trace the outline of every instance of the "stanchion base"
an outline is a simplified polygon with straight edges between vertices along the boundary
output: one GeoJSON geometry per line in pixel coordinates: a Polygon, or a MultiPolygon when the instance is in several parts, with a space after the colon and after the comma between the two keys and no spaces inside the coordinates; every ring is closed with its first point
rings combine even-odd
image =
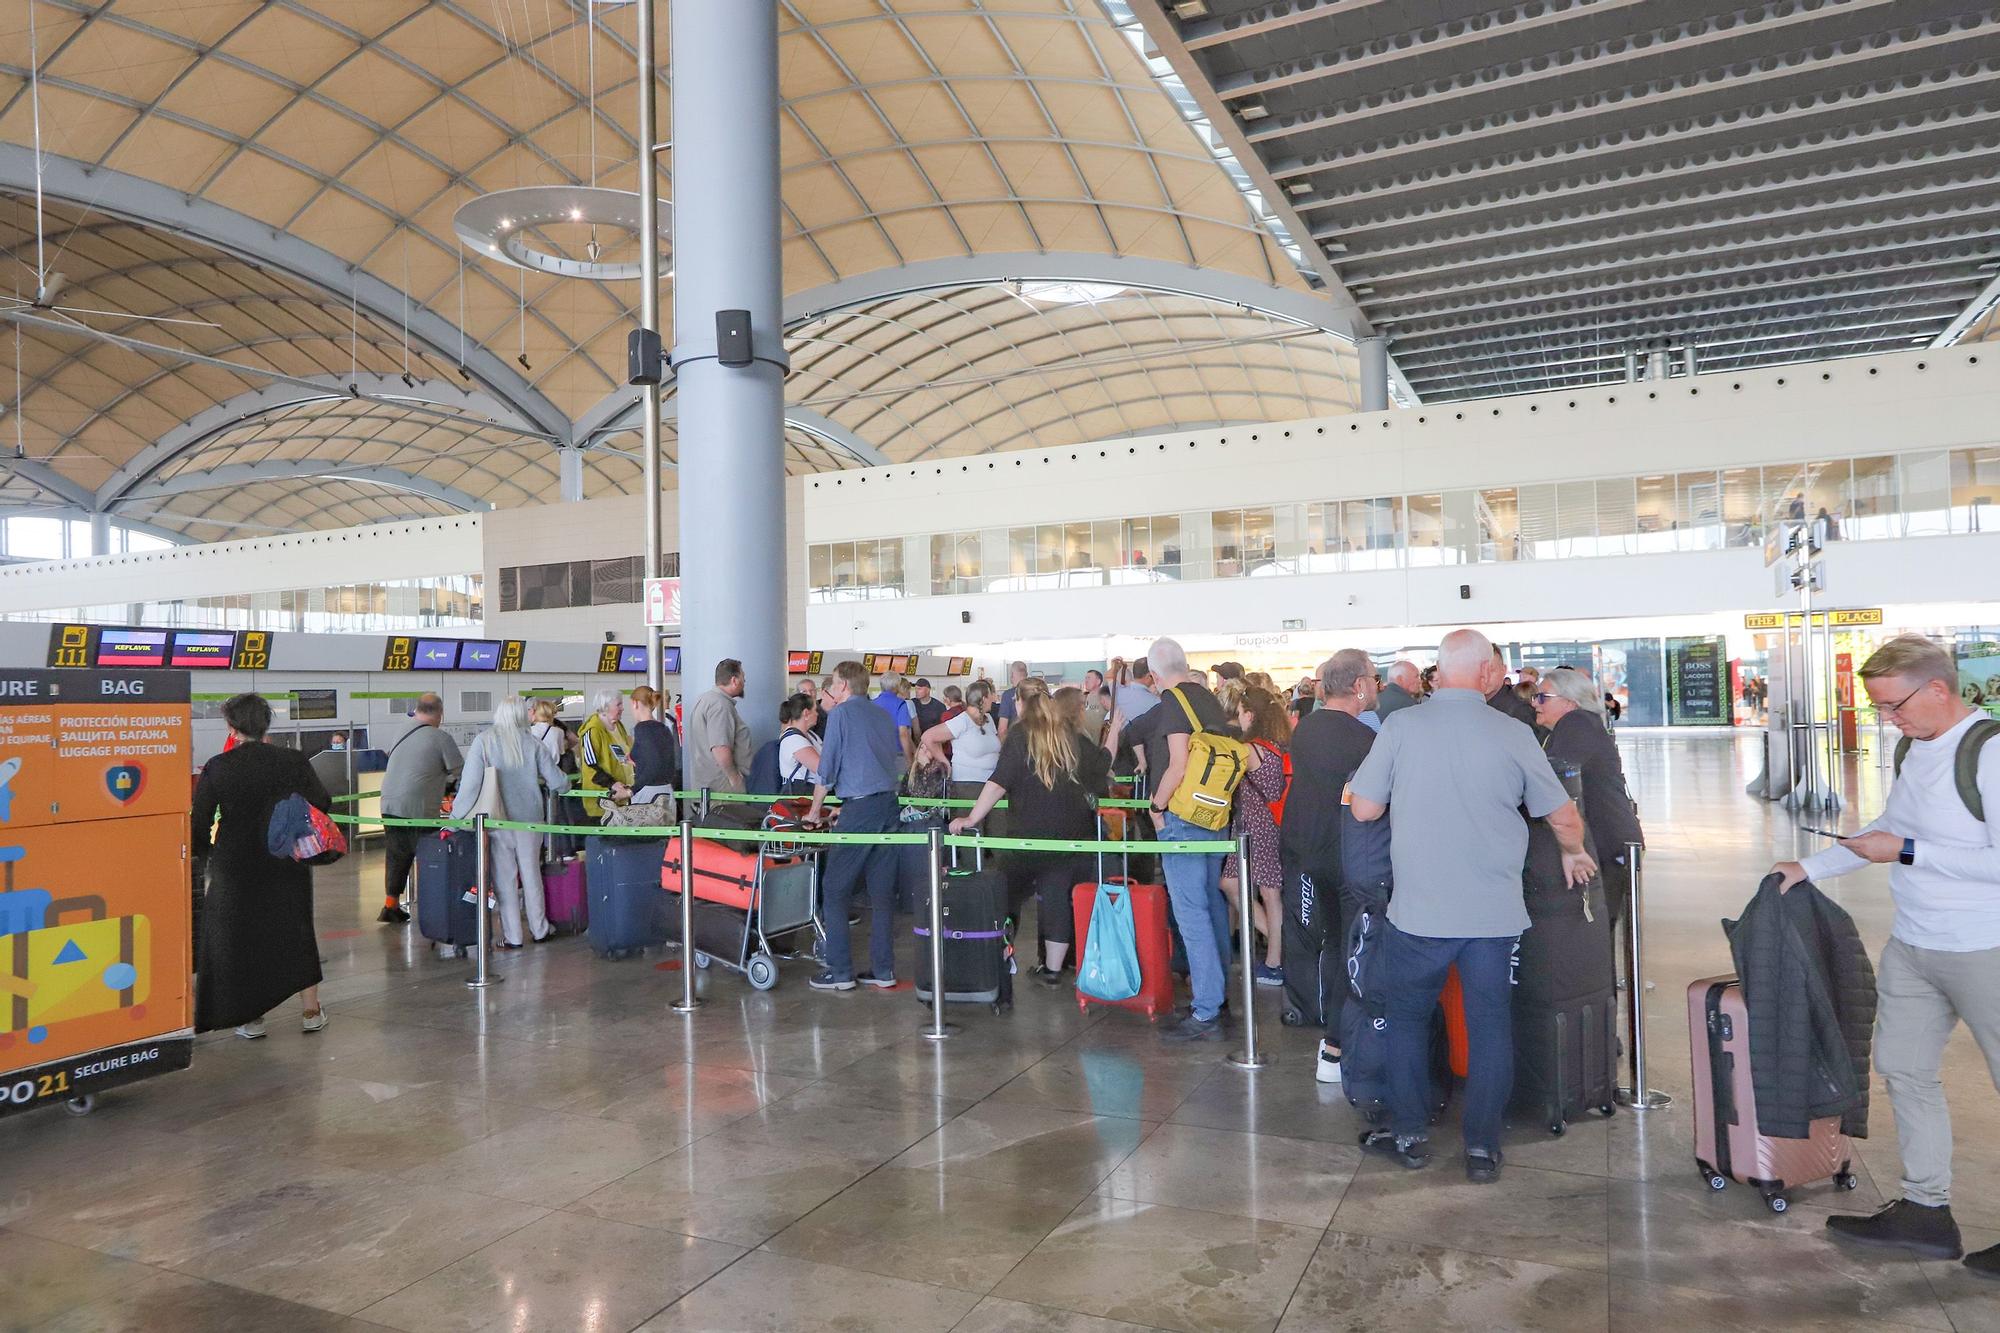
{"type": "Polygon", "coordinates": [[[668,1007],[674,1012],[684,1014],[690,1014],[702,1006],[704,1002],[699,996],[684,1001],[678,1000],[671,1003],[668,1007]]]}
{"type": "Polygon", "coordinates": [[[503,975],[489,973],[487,977],[483,980],[476,977],[467,979],[465,983],[466,987],[472,989],[483,989],[500,983],[506,979],[503,975]]]}
{"type": "Polygon", "coordinates": [[[946,1021],[939,1029],[927,1024],[920,1030],[920,1034],[925,1040],[938,1041],[945,1040],[957,1034],[962,1030],[960,1026],[946,1021]]]}
{"type": "Polygon", "coordinates": [[[1631,1110],[1640,1112],[1667,1109],[1674,1104],[1671,1096],[1661,1091],[1648,1089],[1643,1099],[1636,1099],[1632,1088],[1620,1087],[1615,1090],[1614,1098],[1617,1104],[1631,1110]]]}
{"type": "Polygon", "coordinates": [[[1261,1051],[1254,1053],[1242,1050],[1233,1052],[1227,1057],[1228,1063],[1239,1068],[1253,1070],[1267,1067],[1275,1063],[1274,1057],[1267,1052],[1261,1051]]]}

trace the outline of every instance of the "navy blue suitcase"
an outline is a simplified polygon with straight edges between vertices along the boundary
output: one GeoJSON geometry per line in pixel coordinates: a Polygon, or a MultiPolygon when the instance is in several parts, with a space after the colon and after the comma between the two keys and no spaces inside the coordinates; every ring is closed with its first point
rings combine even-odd
{"type": "Polygon", "coordinates": [[[470,832],[450,832],[443,838],[427,833],[420,839],[415,867],[418,927],[423,937],[441,946],[446,956],[477,945],[477,899],[466,896],[475,886],[477,862],[476,838],[470,832]]]}
{"type": "Polygon", "coordinates": [[[667,841],[664,831],[662,837],[588,836],[584,838],[588,908],[588,934],[592,950],[601,957],[617,959],[663,944],[668,939],[667,896],[660,885],[667,841]]]}

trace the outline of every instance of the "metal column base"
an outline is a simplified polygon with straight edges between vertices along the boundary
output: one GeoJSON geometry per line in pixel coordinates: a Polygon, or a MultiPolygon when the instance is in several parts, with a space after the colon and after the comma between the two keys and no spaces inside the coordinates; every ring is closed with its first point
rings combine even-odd
{"type": "Polygon", "coordinates": [[[919,1033],[923,1038],[930,1041],[942,1041],[958,1034],[961,1030],[960,1025],[948,1022],[940,1024],[926,1023],[919,1033]]]}
{"type": "Polygon", "coordinates": [[[475,976],[467,979],[465,984],[467,988],[476,990],[486,988],[504,981],[504,975],[492,973],[490,969],[484,977],[475,976]]]}
{"type": "Polygon", "coordinates": [[[674,1012],[684,1014],[690,1014],[701,1007],[703,1003],[702,998],[691,996],[672,1002],[668,1007],[674,1012]]]}
{"type": "Polygon", "coordinates": [[[1268,1067],[1275,1062],[1270,1054],[1260,1051],[1236,1050],[1227,1057],[1227,1062],[1238,1068],[1252,1070],[1268,1067]]]}
{"type": "Polygon", "coordinates": [[[1671,1096],[1657,1090],[1647,1090],[1642,1098],[1635,1098],[1633,1090],[1627,1087],[1620,1087],[1615,1090],[1614,1098],[1617,1104],[1631,1110],[1641,1112],[1668,1109],[1674,1104],[1671,1096]]]}

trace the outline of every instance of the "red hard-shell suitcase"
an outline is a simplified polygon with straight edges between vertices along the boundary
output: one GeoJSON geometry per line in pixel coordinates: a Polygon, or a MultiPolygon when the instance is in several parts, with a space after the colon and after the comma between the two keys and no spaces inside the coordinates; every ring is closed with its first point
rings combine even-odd
{"type": "Polygon", "coordinates": [[[546,914],[550,924],[572,933],[581,933],[588,925],[584,860],[579,858],[545,864],[541,869],[546,914]]]}
{"type": "Polygon", "coordinates": [[[1449,967],[1440,1002],[1443,1012],[1448,1062],[1452,1074],[1462,1082],[1469,1076],[1469,1036],[1465,1014],[1462,981],[1455,963],[1449,967]]]}
{"type": "MultiPolygon", "coordinates": [[[[1087,1010],[1090,1004],[1112,1005],[1145,1013],[1152,1020],[1174,1012],[1174,990],[1166,889],[1160,885],[1135,883],[1128,879],[1110,877],[1105,882],[1129,887],[1142,980],[1140,992],[1129,999],[1110,1001],[1087,995],[1079,988],[1076,992],[1079,1008],[1087,1010]]],[[[1097,883],[1081,883],[1073,886],[1072,897],[1076,936],[1075,955],[1081,959],[1086,944],[1097,892],[1097,883]]]]}
{"type": "Polygon", "coordinates": [[[1727,975],[1699,979],[1687,989],[1691,1042],[1696,1162],[1711,1189],[1721,1191],[1733,1179],[1758,1188],[1772,1212],[1784,1212],[1790,1206],[1785,1191],[1831,1178],[1839,1188],[1853,1190],[1858,1183],[1851,1171],[1853,1153],[1850,1139],[1841,1132],[1839,1116],[1812,1120],[1808,1137],[1801,1139],[1768,1137],[1759,1133],[1750,1057],[1748,1014],[1739,978],[1727,975]]]}

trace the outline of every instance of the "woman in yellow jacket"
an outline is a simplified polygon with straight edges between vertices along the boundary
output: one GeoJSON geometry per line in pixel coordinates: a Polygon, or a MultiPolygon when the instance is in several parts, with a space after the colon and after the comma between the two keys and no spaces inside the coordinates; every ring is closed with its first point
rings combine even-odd
{"type": "MultiPolygon", "coordinates": [[[[619,691],[605,688],[592,695],[592,713],[582,721],[578,734],[579,780],[583,786],[608,790],[620,797],[628,796],[634,773],[631,761],[631,736],[621,720],[623,701],[619,691]]],[[[591,820],[602,819],[602,804],[598,799],[587,798],[582,802],[585,812],[591,820]]]]}

